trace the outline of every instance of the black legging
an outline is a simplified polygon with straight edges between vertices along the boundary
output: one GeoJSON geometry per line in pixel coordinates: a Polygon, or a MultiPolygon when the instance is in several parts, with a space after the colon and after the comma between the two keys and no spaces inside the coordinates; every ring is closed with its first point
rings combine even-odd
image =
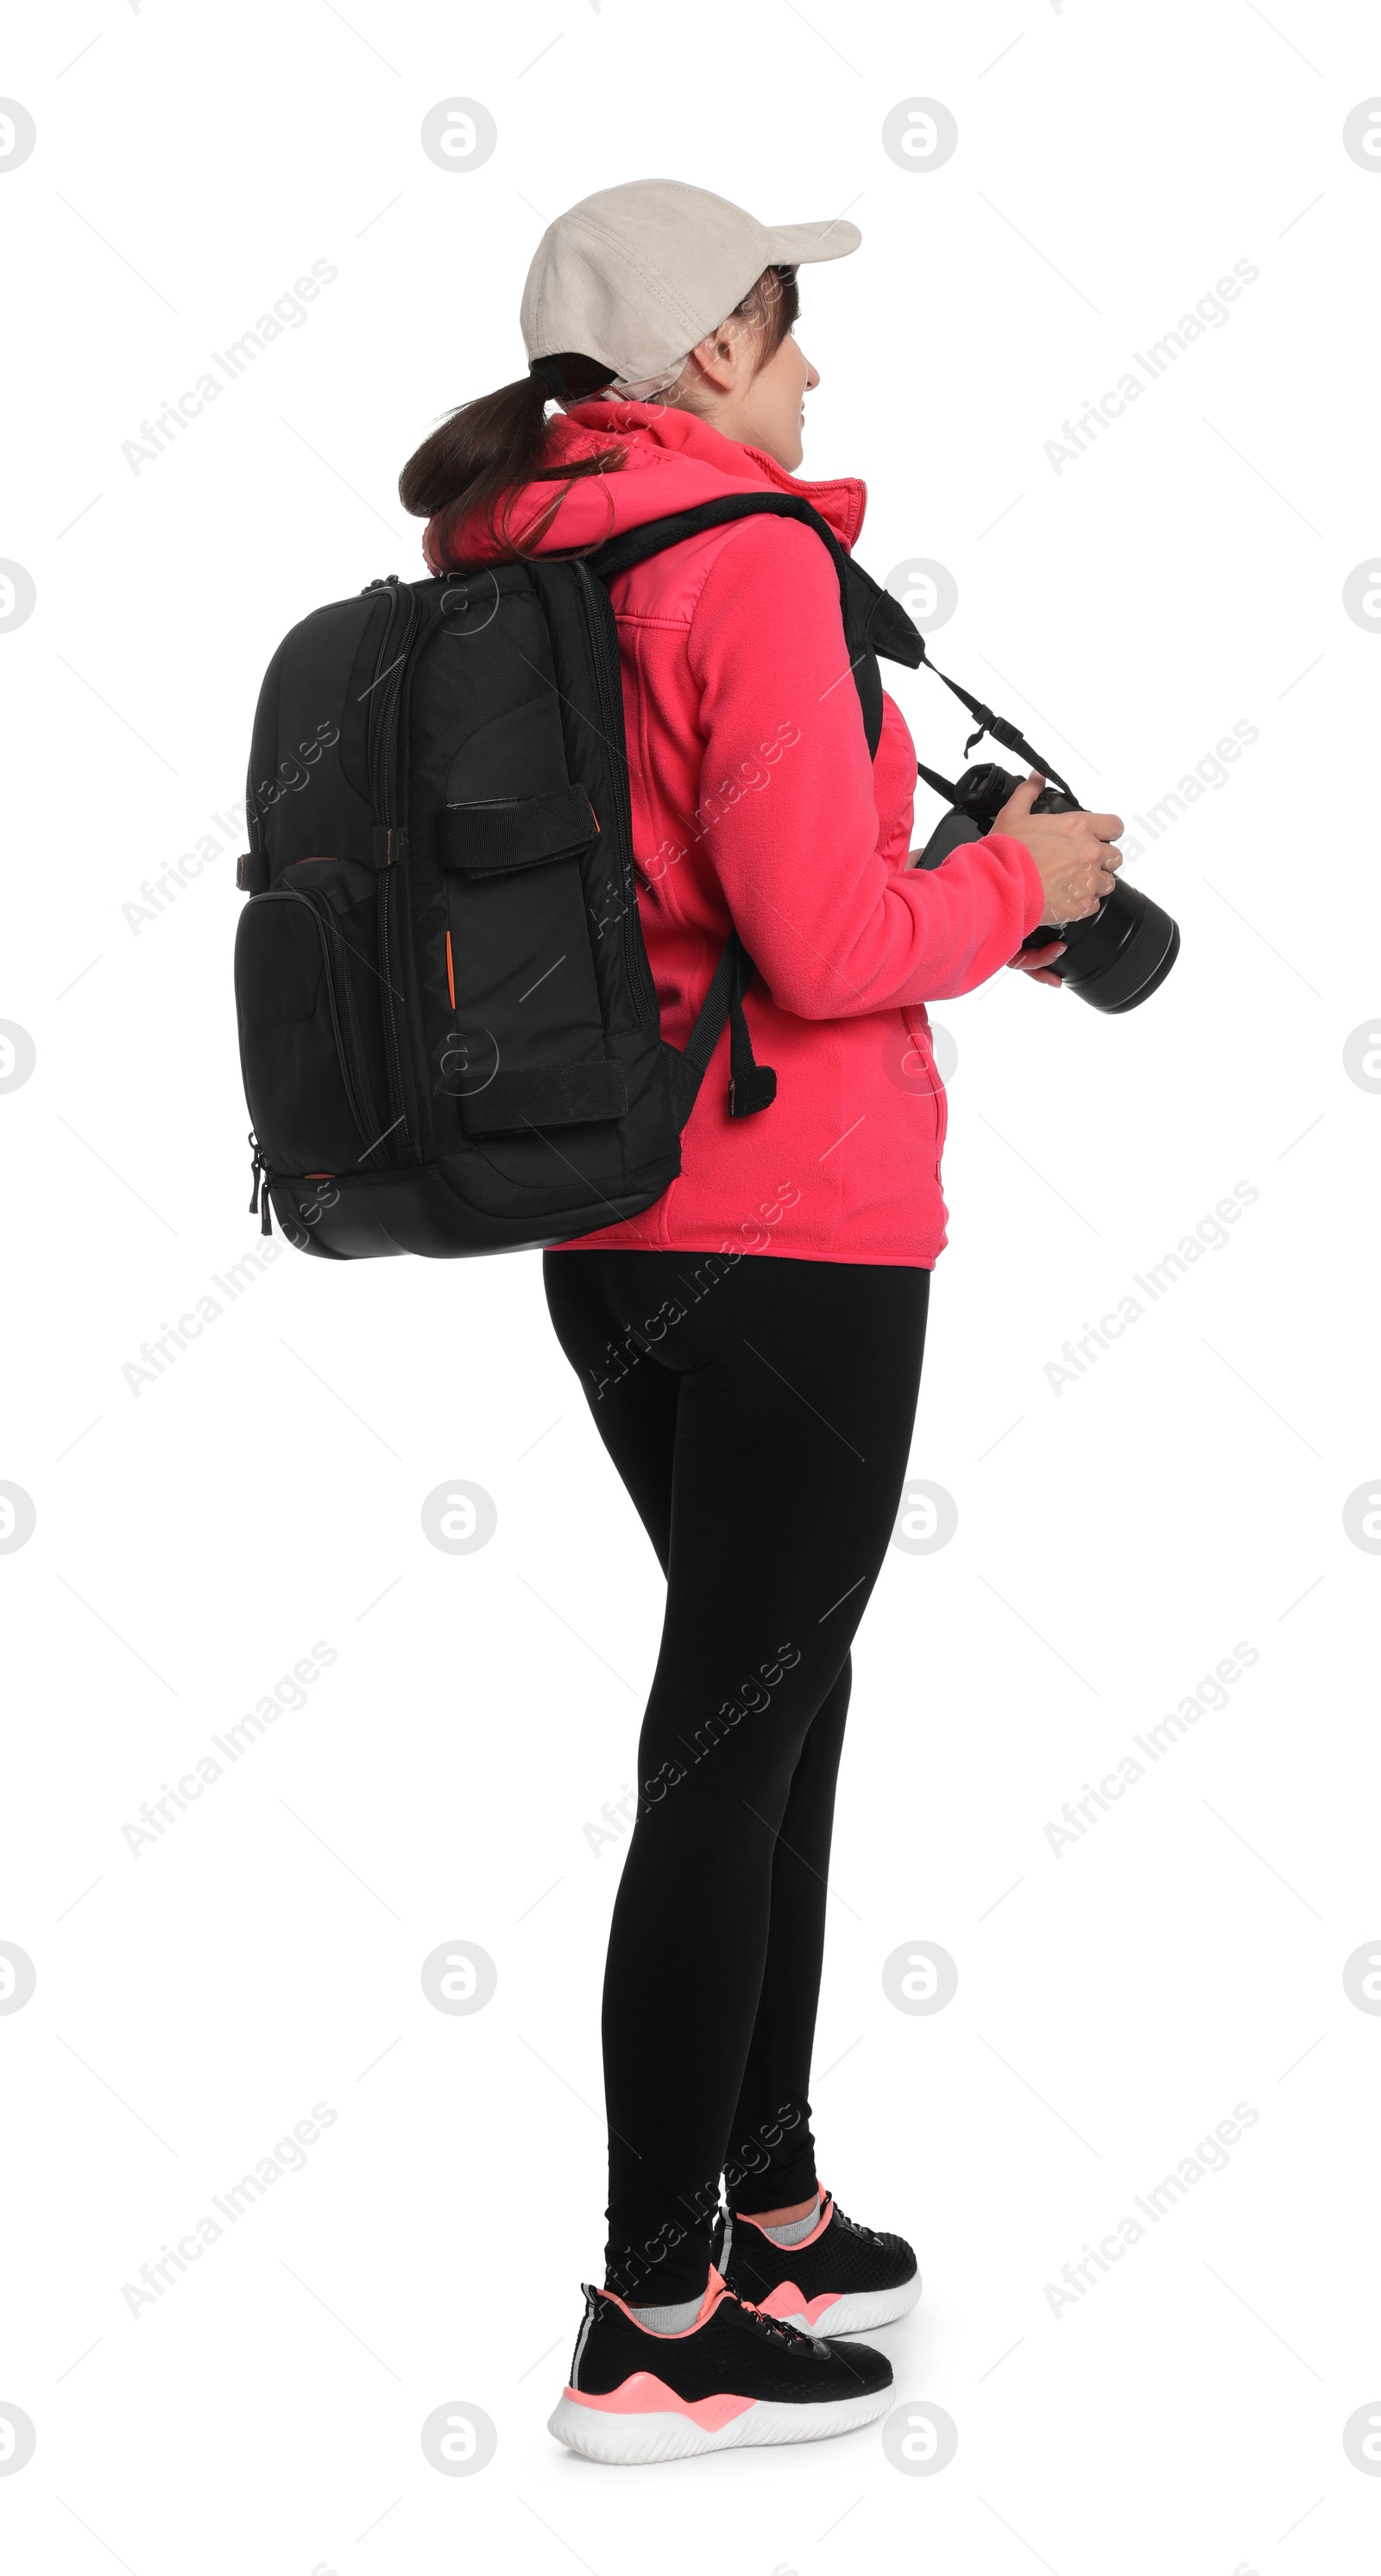
{"type": "Polygon", "coordinates": [[[923,1352],[929,1272],[775,1257],[590,1250],[545,1255],[545,1288],[555,1329],[667,1576],[666,1621],[639,1744],[637,1815],[615,1903],[604,1991],[603,2037],[610,2162],[607,2283],[636,2302],[682,2301],[703,2290],[721,2173],[739,2210],[765,2210],[808,2198],[816,2183],[807,2091],[822,1954],[834,1790],[849,1694],[849,1648],[889,1541],[906,1472],[923,1352]]]}

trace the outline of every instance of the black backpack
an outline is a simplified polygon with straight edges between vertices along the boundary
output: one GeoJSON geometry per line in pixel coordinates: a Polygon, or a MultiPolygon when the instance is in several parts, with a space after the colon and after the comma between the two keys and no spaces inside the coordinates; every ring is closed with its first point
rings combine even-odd
{"type": "MultiPolygon", "coordinates": [[[[727,1019],[732,1116],[759,1114],[775,1097],[775,1072],[755,1064],[742,1003],[754,966],[731,933],[686,1049],[664,1042],[637,907],[617,631],[606,585],[614,573],[705,529],[762,511],[801,519],[829,546],[839,577],[844,632],[871,756],[882,729],[878,652],[916,668],[926,647],[904,609],[858,567],[805,499],[767,493],[731,496],[632,530],[590,555],[463,567],[440,578],[374,581],[359,597],[322,607],[289,632],[266,673],[256,713],[247,790],[248,846],[236,879],[251,899],[240,921],[234,961],[241,1061],[253,1132],[253,1211],[301,1250],[336,1260],[404,1252],[449,1257],[544,1246],[610,1226],[650,1206],[680,1171],[680,1135],[727,1019]]],[[[975,716],[1025,754],[1020,736],[955,687],[975,716]]]]}

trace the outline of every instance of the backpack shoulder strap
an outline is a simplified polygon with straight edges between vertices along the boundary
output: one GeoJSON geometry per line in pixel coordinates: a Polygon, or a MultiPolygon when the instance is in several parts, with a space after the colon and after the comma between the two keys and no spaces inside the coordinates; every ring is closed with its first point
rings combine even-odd
{"type": "MultiPolygon", "coordinates": [[[[631,528],[583,558],[588,569],[606,582],[667,548],[722,525],[761,515],[791,518],[813,530],[829,551],[838,579],[846,649],[859,694],[870,757],[876,750],[881,728],[881,692],[874,657],[879,651],[915,666],[923,656],[923,643],[903,608],[857,567],[825,519],[804,496],[764,492],[732,494],[631,528]]],[[[776,1094],[776,1071],[756,1063],[742,1002],[755,968],[736,930],[732,932],[721,953],[707,995],[684,1051],[667,1048],[681,1124],[689,1117],[699,1086],[727,1022],[730,1029],[729,1115],[753,1115],[770,1105],[776,1094]]]]}
{"type": "MultiPolygon", "coordinates": [[[[604,583],[667,548],[714,528],[759,515],[787,517],[813,529],[830,552],[838,580],[846,648],[860,698],[870,756],[875,754],[881,730],[882,700],[876,657],[880,655],[911,668],[928,667],[966,708],[978,728],[965,746],[968,754],[986,731],[1070,794],[1059,774],[1033,751],[1020,731],[930,662],[924,638],[903,606],[857,564],[819,512],[801,494],[734,493],[626,530],[581,559],[604,583]]],[[[736,930],[721,953],[706,999],[684,1053],[668,1048],[683,1126],[727,1019],[731,1030],[730,1114],[742,1117],[766,1107],[776,1095],[775,1071],[755,1065],[742,999],[755,969],[736,930]]],[[[942,793],[948,785],[921,765],[921,774],[942,793]]]]}
{"type": "Polygon", "coordinates": [[[606,580],[669,547],[724,524],[759,515],[789,517],[813,528],[831,552],[840,578],[841,606],[845,606],[845,576],[850,557],[826,521],[803,496],[765,492],[731,494],[626,530],[584,558],[588,568],[606,580]]]}
{"type": "MultiPolygon", "coordinates": [[[[730,1030],[729,1110],[732,1117],[750,1116],[770,1106],[776,1095],[776,1071],[756,1063],[742,1002],[755,968],[736,929],[724,944],[706,997],[684,1051],[667,1047],[681,1126],[685,1125],[727,1020],[730,1030]]],[[[830,551],[838,578],[846,638],[850,629],[849,556],[824,519],[804,497],[763,493],[731,495],[631,528],[583,559],[588,569],[605,581],[686,539],[731,522],[759,515],[790,517],[813,528],[830,551]]]]}
{"type": "Polygon", "coordinates": [[[845,647],[858,695],[869,756],[875,757],[882,731],[883,697],[875,656],[880,651],[915,662],[920,639],[905,612],[856,565],[827,521],[804,496],[770,492],[730,495],[625,532],[586,560],[605,580],[690,537],[749,517],[768,516],[793,519],[813,531],[829,551],[838,582],[845,647]]]}

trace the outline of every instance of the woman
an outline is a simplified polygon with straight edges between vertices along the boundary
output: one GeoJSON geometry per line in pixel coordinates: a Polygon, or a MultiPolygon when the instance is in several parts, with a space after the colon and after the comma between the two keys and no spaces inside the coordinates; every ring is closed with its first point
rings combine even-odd
{"type": "MultiPolygon", "coordinates": [[[[849,1649],[891,1535],[908,1461],[932,1266],[945,1241],[939,1166],[945,1120],[924,1003],[972,990],[1006,962],[1047,980],[1059,944],[1018,955],[1031,930],[1088,914],[1114,885],[1116,816],[1032,815],[1035,778],[1015,794],[992,833],[931,871],[908,871],[916,753],[892,702],[870,761],[829,551],[808,525],[761,514],[679,541],[615,579],[641,923],[668,1040],[684,1044],[732,928],[756,963],[746,1011],[757,1059],[777,1072],[777,1097],[762,1114],[732,1116],[713,1065],[683,1137],[683,1173],[647,1213],[543,1257],[552,1321],[667,1577],[665,1627],[638,1750],[641,1797],[614,1910],[603,2009],[610,2166],[605,2288],[590,2289],[568,2385],[550,2423],[558,2439],[605,2461],[636,2461],[849,2430],[886,2411],[891,2365],[847,2336],[905,2314],[921,2287],[910,2245],[847,2220],[817,2177],[807,2089],[823,1942],[833,1796],[850,1689],[849,1649]]],[[[616,533],[732,493],[802,492],[850,548],[864,517],[861,483],[798,484],[805,394],[820,380],[795,340],[797,264],[853,251],[859,233],[842,222],[767,230],[718,196],[657,180],[608,190],[569,211],[543,237],[522,300],[529,378],[461,408],[416,454],[400,482],[405,505],[427,518],[431,568],[507,554],[582,551],[616,533]]]]}

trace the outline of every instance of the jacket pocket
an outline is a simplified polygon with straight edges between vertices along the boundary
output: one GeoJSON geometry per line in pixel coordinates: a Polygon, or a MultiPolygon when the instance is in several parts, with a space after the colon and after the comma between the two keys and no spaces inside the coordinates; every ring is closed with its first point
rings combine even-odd
{"type": "Polygon", "coordinates": [[[928,1022],[924,1013],[902,1006],[901,1016],[909,1043],[908,1055],[904,1060],[909,1071],[914,1063],[916,1079],[914,1085],[909,1082],[904,1087],[927,1091],[931,1100],[935,1123],[934,1146],[934,1174],[937,1184],[941,1181],[941,1166],[948,1125],[948,1098],[934,1061],[933,1045],[928,1022]]]}
{"type": "Polygon", "coordinates": [[[393,1159],[388,1119],[379,1113],[350,965],[350,912],[298,887],[281,887],[252,898],[241,920],[236,942],[235,975],[242,1066],[250,1111],[264,1160],[274,1171],[296,1174],[375,1168],[393,1159]]]}

